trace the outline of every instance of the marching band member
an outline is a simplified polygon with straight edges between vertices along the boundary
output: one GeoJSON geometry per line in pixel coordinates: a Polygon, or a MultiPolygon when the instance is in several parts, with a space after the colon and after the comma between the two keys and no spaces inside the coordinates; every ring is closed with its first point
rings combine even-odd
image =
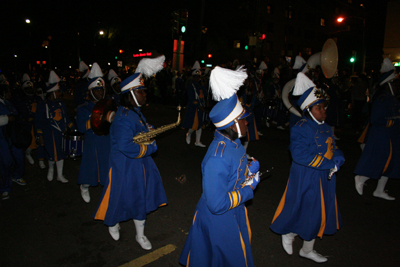
{"type": "Polygon", "coordinates": [[[121,92],[121,86],[120,88],[121,79],[113,69],[110,69],[108,73],[108,78],[110,86],[112,89],[112,100],[113,98],[117,105],[118,107],[119,105],[119,99],[121,92]]]}
{"type": "Polygon", "coordinates": [[[358,193],[362,196],[364,183],[369,179],[373,179],[378,180],[377,186],[373,194],[373,196],[388,200],[395,200],[395,198],[390,196],[384,191],[388,178],[400,179],[400,166],[399,162],[400,152],[400,125],[399,121],[400,111],[400,104],[396,97],[399,81],[394,82],[396,78],[395,68],[389,58],[385,58],[381,70],[382,75],[379,82],[379,86],[373,97],[369,131],[367,140],[363,151],[355,170],[355,186],[358,193]]]}
{"type": "Polygon", "coordinates": [[[184,247],[179,260],[181,264],[188,266],[254,266],[250,244],[251,240],[251,233],[245,202],[253,198],[253,191],[259,182],[259,165],[258,161],[253,160],[249,167],[244,148],[241,144],[240,138],[246,135],[247,130],[245,117],[249,115],[239,101],[236,92],[247,77],[246,69],[239,68],[235,71],[218,67],[211,71],[210,82],[214,99],[219,101],[210,112],[210,117],[216,128],[215,137],[209,147],[202,164],[202,180],[203,193],[196,207],[192,225],[184,247]],[[246,180],[247,179],[253,176],[255,178],[246,180]]]}
{"type": "Polygon", "coordinates": [[[293,252],[292,242],[298,234],[303,240],[303,246],[298,255],[319,263],[326,262],[327,258],[317,253],[313,248],[316,236],[322,238],[322,234],[334,234],[341,227],[342,223],[336,199],[336,178],[334,172],[338,170],[344,162],[343,153],[336,148],[333,134],[330,127],[324,123],[326,117],[325,100],[321,92],[315,85],[303,72],[297,74],[293,95],[301,95],[298,101],[304,117],[291,129],[290,144],[290,149],[293,161],[287,186],[280,203],[276,211],[270,228],[275,232],[282,235],[282,244],[284,249],[290,256],[293,252]]]}
{"type": "Polygon", "coordinates": [[[67,183],[68,181],[63,175],[63,170],[64,160],[66,157],[62,150],[62,134],[69,128],[73,128],[73,125],[68,116],[67,117],[66,107],[61,98],[61,91],[58,82],[61,80],[53,70],[50,72],[46,93],[46,100],[38,104],[35,119],[36,132],[39,137],[39,144],[44,147],[45,156],[48,160],[49,167],[47,177],[49,181],[53,181],[54,167],[55,163],[57,167],[57,180],[63,183],[67,183]]]}
{"type": "Polygon", "coordinates": [[[135,73],[121,83],[121,91],[120,104],[110,128],[111,149],[109,159],[109,168],[107,184],[104,188],[100,203],[94,218],[102,221],[108,226],[110,234],[115,241],[120,239],[120,222],[133,219],[136,230],[136,240],[144,250],[152,249],[151,243],[144,234],[144,230],[147,214],[168,203],[159,172],[151,156],[158,149],[155,141],[149,144],[136,144],[131,138],[142,132],[149,132],[149,127],[141,111],[141,107],[147,102],[143,77],[150,77],[163,68],[165,57],[161,56],[153,59],[145,58],[140,61],[135,73]]]}
{"type": "Polygon", "coordinates": [[[80,185],[81,196],[86,203],[90,202],[89,186],[97,186],[100,182],[101,186],[106,184],[108,169],[108,158],[110,151],[110,142],[109,135],[100,136],[94,133],[90,121],[93,109],[96,103],[105,98],[105,83],[103,79],[103,74],[98,64],[94,62],[88,77],[90,79],[88,83],[88,100],[83,104],[77,107],[77,125],[79,132],[84,133],[84,143],[81,164],[79,171],[77,183],[80,185]]]}
{"type": "Polygon", "coordinates": [[[84,104],[87,98],[88,94],[88,88],[87,84],[89,78],[88,77],[90,73],[90,69],[84,61],[80,61],[79,63],[79,67],[80,79],[78,80],[74,90],[74,102],[75,108],[76,108],[82,104],[84,104]]]}
{"type": "Polygon", "coordinates": [[[205,145],[200,142],[202,131],[203,121],[203,117],[205,110],[205,97],[206,89],[202,86],[200,82],[201,72],[200,65],[197,60],[192,68],[192,82],[188,84],[187,89],[188,101],[187,108],[184,121],[181,127],[188,129],[186,136],[186,140],[187,144],[191,144],[191,136],[193,132],[196,132],[196,140],[195,145],[201,147],[205,147],[205,145]]]}
{"type": "Polygon", "coordinates": [[[25,163],[24,158],[24,150],[20,148],[15,147],[11,141],[12,134],[8,125],[16,121],[17,111],[9,101],[11,97],[9,86],[5,79],[0,83],[0,176],[0,191],[2,194],[2,199],[5,200],[9,198],[9,194],[12,188],[12,183],[13,181],[21,185],[26,185],[26,183],[22,177],[24,172],[25,163]]]}

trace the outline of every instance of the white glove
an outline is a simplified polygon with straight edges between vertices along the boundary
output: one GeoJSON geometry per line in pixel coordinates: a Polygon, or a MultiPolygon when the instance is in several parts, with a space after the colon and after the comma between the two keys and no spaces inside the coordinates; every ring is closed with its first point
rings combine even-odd
{"type": "Polygon", "coordinates": [[[333,174],[337,172],[338,170],[338,168],[336,164],[335,167],[331,169],[330,170],[328,178],[330,180],[332,178],[333,174]]]}
{"type": "Polygon", "coordinates": [[[253,174],[252,175],[249,171],[248,180],[243,183],[244,186],[249,186],[251,185],[253,189],[254,190],[257,186],[260,181],[259,174],[259,170],[257,173],[253,174]]]}

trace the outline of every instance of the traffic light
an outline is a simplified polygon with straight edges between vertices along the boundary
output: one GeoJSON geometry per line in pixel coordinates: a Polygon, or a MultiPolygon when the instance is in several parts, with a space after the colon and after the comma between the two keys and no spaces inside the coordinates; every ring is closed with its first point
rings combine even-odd
{"type": "Polygon", "coordinates": [[[179,34],[181,34],[181,35],[186,33],[187,29],[188,15],[188,11],[186,10],[182,10],[180,11],[179,22],[179,34]]]}
{"type": "Polygon", "coordinates": [[[175,11],[171,13],[171,23],[172,33],[174,34],[178,34],[179,32],[179,17],[180,15],[178,11],[175,11]]]}
{"type": "Polygon", "coordinates": [[[212,54],[208,54],[208,58],[211,58],[212,56],[212,54]]]}
{"type": "Polygon", "coordinates": [[[245,45],[244,49],[247,50],[248,50],[248,45],[245,45]]]}
{"type": "Polygon", "coordinates": [[[351,63],[354,63],[355,61],[355,57],[351,57],[350,60],[351,63]]]}
{"type": "Polygon", "coordinates": [[[119,53],[122,54],[123,52],[123,50],[121,49],[119,49],[119,53]]]}

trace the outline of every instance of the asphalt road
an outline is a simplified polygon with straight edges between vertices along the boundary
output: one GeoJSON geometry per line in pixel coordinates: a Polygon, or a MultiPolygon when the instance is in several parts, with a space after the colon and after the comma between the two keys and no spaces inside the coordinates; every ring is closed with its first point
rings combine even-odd
{"type": "MultiPolygon", "coordinates": [[[[200,166],[207,149],[185,144],[186,131],[178,127],[157,137],[158,151],[154,158],[161,174],[168,199],[168,205],[147,216],[145,233],[154,246],[151,252],[142,250],[135,240],[135,231],[133,221],[121,222],[121,237],[119,241],[114,241],[101,221],[96,221],[92,217],[97,207],[102,190],[101,186],[90,188],[91,202],[87,204],[81,199],[79,187],[76,182],[81,160],[66,159],[64,173],[70,182],[66,184],[62,184],[54,180],[50,183],[46,178],[47,170],[40,170],[37,160],[33,166],[27,163],[25,171],[26,186],[14,185],[9,200],[0,201],[0,266],[122,266],[147,266],[152,267],[179,266],[178,259],[190,227],[194,210],[201,193],[201,171],[200,166]],[[186,182],[182,183],[176,179],[182,175],[186,175],[186,182]]],[[[329,256],[325,266],[400,266],[400,233],[398,229],[400,222],[400,181],[390,179],[386,187],[392,196],[397,197],[396,201],[387,201],[371,196],[377,182],[368,180],[362,197],[358,195],[354,187],[354,169],[361,152],[356,140],[359,136],[351,131],[344,129],[337,144],[345,154],[346,162],[338,174],[337,197],[343,220],[343,228],[333,236],[325,236],[315,242],[315,248],[320,254],[329,256]]],[[[253,235],[252,242],[253,255],[256,266],[313,266],[318,264],[297,256],[303,242],[297,237],[294,244],[294,253],[290,256],[285,253],[281,246],[281,238],[268,228],[285,188],[291,163],[287,148],[289,143],[289,131],[263,127],[260,131],[264,134],[259,141],[250,142],[248,152],[260,161],[262,169],[273,169],[270,175],[265,176],[255,192],[255,198],[247,203],[250,222],[253,235]]],[[[176,122],[177,112],[173,107],[151,104],[143,110],[149,123],[157,127],[176,122]]],[[[205,144],[209,144],[213,137],[213,130],[205,129],[201,140],[205,144]]]]}

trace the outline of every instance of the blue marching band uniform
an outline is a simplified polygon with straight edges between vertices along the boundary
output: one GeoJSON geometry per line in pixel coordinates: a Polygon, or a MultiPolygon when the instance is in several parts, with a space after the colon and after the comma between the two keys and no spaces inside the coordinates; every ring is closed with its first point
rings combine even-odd
{"type": "Polygon", "coordinates": [[[97,186],[100,182],[101,186],[106,184],[108,169],[108,159],[110,152],[110,140],[109,135],[97,135],[93,130],[90,122],[93,109],[96,103],[102,99],[97,99],[93,92],[97,91],[101,92],[97,96],[101,95],[103,99],[105,95],[105,83],[103,79],[103,75],[99,65],[95,62],[93,65],[88,77],[90,79],[87,86],[90,94],[89,99],[85,101],[85,103],[77,107],[77,116],[76,121],[79,132],[84,133],[84,143],[81,164],[85,168],[80,168],[79,171],[77,183],[80,184],[81,196],[86,203],[90,202],[89,186],[97,186]]]}
{"type": "MultiPolygon", "coordinates": [[[[179,260],[181,264],[188,266],[254,266],[250,245],[251,239],[251,232],[245,202],[253,198],[253,190],[259,181],[257,173],[258,180],[254,182],[253,187],[247,185],[245,179],[249,172],[245,150],[238,138],[233,140],[220,131],[235,124],[238,132],[238,137],[242,137],[240,133],[238,122],[248,116],[236,95],[236,91],[247,77],[245,70],[234,71],[216,67],[211,73],[210,82],[214,97],[219,86],[215,84],[216,80],[226,81],[225,73],[233,73],[228,76],[237,76],[237,87],[229,88],[232,92],[224,97],[213,98],[220,101],[215,105],[210,114],[210,118],[216,127],[215,136],[202,163],[202,180],[203,193],[196,207],[191,228],[179,260]]],[[[221,91],[228,91],[222,87],[221,91]]]]}
{"type": "Polygon", "coordinates": [[[22,178],[24,171],[25,162],[24,159],[24,150],[16,147],[12,144],[11,140],[11,136],[7,134],[8,130],[6,125],[10,123],[9,118],[10,115],[17,116],[17,111],[8,100],[6,100],[4,96],[0,96],[0,173],[1,177],[0,182],[0,191],[2,194],[2,199],[9,199],[9,193],[12,188],[12,181],[22,181],[19,183],[23,185],[26,183],[22,178]]]}
{"type": "Polygon", "coordinates": [[[379,81],[379,85],[373,97],[369,127],[363,131],[369,135],[365,143],[365,147],[355,169],[355,186],[358,193],[362,196],[364,183],[370,178],[378,181],[377,186],[373,194],[373,196],[388,200],[395,200],[395,197],[389,196],[385,189],[386,184],[389,178],[396,179],[400,179],[400,103],[396,97],[392,85],[393,81],[397,78],[394,67],[390,59],[385,58],[381,69],[382,74],[379,81]]]}

